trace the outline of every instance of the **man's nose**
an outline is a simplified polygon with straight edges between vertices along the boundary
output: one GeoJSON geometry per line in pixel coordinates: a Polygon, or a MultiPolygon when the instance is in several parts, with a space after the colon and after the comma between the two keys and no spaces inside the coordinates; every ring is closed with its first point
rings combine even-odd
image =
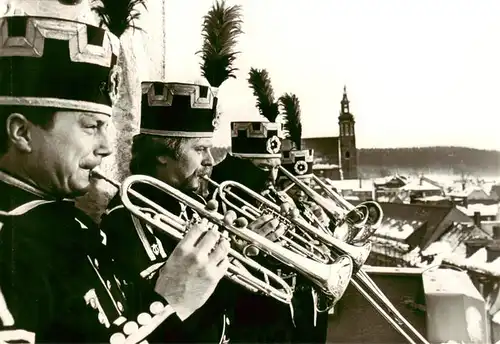
{"type": "Polygon", "coordinates": [[[208,149],[205,154],[202,163],[203,166],[213,166],[215,161],[214,160],[213,156],[210,149],[208,149]]]}
{"type": "Polygon", "coordinates": [[[274,183],[277,179],[278,173],[278,168],[273,168],[270,172],[269,179],[273,181],[274,183]]]}
{"type": "Polygon", "coordinates": [[[103,132],[99,136],[97,144],[97,148],[95,152],[95,154],[102,157],[106,157],[112,154],[111,141],[109,134],[107,132],[103,132]]]}

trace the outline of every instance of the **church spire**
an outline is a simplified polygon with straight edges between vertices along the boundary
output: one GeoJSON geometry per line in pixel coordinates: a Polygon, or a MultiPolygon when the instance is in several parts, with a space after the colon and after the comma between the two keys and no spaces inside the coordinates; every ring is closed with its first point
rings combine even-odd
{"type": "Polygon", "coordinates": [[[350,101],[348,99],[347,94],[346,85],[344,85],[344,91],[343,96],[341,102],[341,108],[339,116],[339,120],[341,118],[345,119],[349,119],[353,118],[352,114],[350,112],[349,105],[350,101]]]}
{"type": "Polygon", "coordinates": [[[344,90],[343,97],[341,101],[341,115],[344,114],[349,114],[349,101],[347,95],[346,85],[344,85],[344,90]]]}

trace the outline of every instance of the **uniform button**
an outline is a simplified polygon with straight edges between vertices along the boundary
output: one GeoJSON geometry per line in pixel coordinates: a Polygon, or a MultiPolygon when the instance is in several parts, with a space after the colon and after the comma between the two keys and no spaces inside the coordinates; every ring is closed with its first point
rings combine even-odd
{"type": "Polygon", "coordinates": [[[121,344],[125,342],[126,338],[124,334],[120,333],[114,333],[110,338],[110,344],[121,344]]]}
{"type": "Polygon", "coordinates": [[[117,303],[117,307],[120,312],[123,312],[124,310],[124,308],[121,302],[118,301],[117,303]]]}
{"type": "Polygon", "coordinates": [[[228,325],[230,325],[230,320],[227,316],[225,317],[226,325],[230,326],[228,325]]]}
{"type": "Polygon", "coordinates": [[[98,315],[98,319],[101,324],[105,324],[106,322],[106,317],[103,313],[99,313],[98,315]]]}
{"type": "Polygon", "coordinates": [[[125,324],[123,328],[123,332],[127,335],[131,335],[132,333],[137,332],[139,328],[137,323],[133,321],[130,321],[125,324]]]}
{"type": "Polygon", "coordinates": [[[146,313],[142,313],[138,315],[137,320],[140,325],[146,325],[150,322],[152,318],[150,314],[146,313]]]}
{"type": "Polygon", "coordinates": [[[154,315],[158,314],[163,310],[164,306],[161,302],[157,301],[154,301],[150,306],[150,312],[154,315]]]}
{"type": "Polygon", "coordinates": [[[99,268],[99,263],[97,259],[94,259],[94,264],[96,268],[99,268]]]}
{"type": "Polygon", "coordinates": [[[97,303],[95,298],[91,298],[93,299],[90,299],[90,305],[93,309],[97,309],[97,303]]]}
{"type": "Polygon", "coordinates": [[[106,284],[108,289],[111,289],[111,283],[108,279],[106,282],[106,284]]]}

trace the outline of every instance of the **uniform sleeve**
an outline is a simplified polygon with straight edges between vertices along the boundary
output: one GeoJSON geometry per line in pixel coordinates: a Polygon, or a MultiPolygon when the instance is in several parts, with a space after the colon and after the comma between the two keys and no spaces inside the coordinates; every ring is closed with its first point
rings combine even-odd
{"type": "Polygon", "coordinates": [[[1,232],[0,241],[1,252],[0,273],[1,287],[5,305],[13,318],[15,327],[36,333],[45,331],[48,325],[52,323],[57,311],[56,296],[63,291],[57,289],[61,284],[57,271],[57,260],[46,241],[51,238],[36,235],[39,231],[26,227],[23,221],[10,221],[12,225],[3,227],[1,232]]]}

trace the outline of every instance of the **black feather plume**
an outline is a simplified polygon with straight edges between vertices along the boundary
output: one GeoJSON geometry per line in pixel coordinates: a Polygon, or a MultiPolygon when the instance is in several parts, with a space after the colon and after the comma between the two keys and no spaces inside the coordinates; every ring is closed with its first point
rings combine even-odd
{"type": "Polygon", "coordinates": [[[272,87],[270,78],[268,72],[264,69],[259,69],[251,68],[249,74],[249,78],[247,79],[250,84],[250,86],[253,90],[253,94],[257,97],[257,107],[261,115],[263,116],[271,122],[275,122],[279,114],[279,106],[274,97],[274,91],[272,87]]]}
{"type": "Polygon", "coordinates": [[[242,22],[241,6],[237,5],[231,6],[227,6],[224,0],[216,2],[209,11],[203,18],[202,31],[203,42],[202,49],[196,53],[201,54],[202,58],[201,68],[202,74],[207,80],[212,87],[218,87],[229,78],[236,78],[234,72],[238,69],[233,66],[236,56],[240,52],[234,51],[238,36],[243,33],[241,28],[242,22]]]}
{"type": "Polygon", "coordinates": [[[140,13],[136,8],[141,5],[146,9],[145,0],[93,0],[91,6],[92,10],[97,13],[100,19],[100,26],[105,25],[111,33],[119,37],[129,28],[143,30],[139,27],[135,26],[134,22],[140,17],[140,13]]]}
{"type": "Polygon", "coordinates": [[[299,100],[295,94],[286,93],[279,98],[280,103],[283,109],[283,114],[286,120],[285,127],[291,140],[295,145],[296,149],[300,150],[301,148],[302,127],[301,120],[301,112],[299,100]]]}

